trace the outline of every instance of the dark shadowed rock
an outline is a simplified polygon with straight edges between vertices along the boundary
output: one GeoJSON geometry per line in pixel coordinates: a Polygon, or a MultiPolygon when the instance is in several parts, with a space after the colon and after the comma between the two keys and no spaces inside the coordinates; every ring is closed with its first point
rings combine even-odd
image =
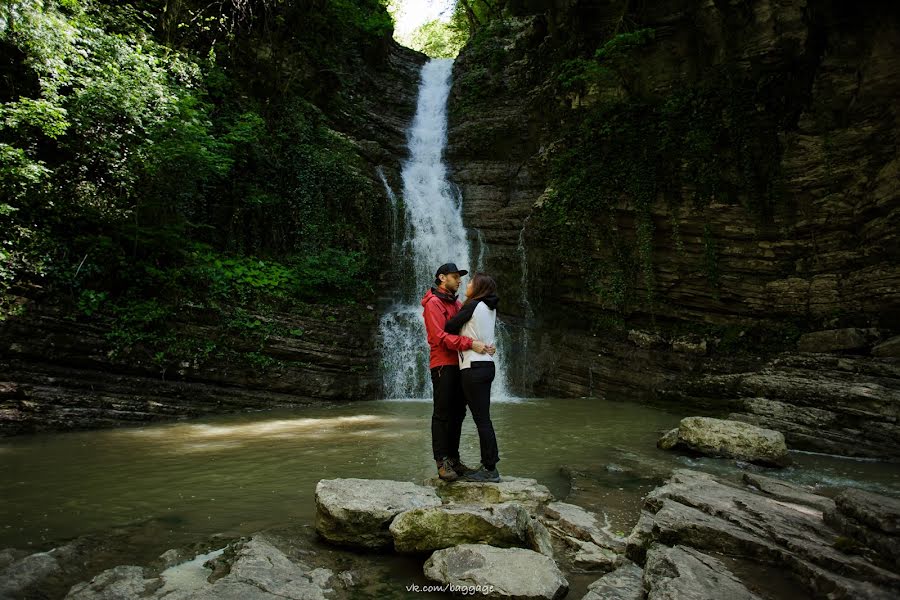
{"type": "Polygon", "coordinates": [[[647,600],[758,600],[762,599],[753,593],[718,560],[693,548],[679,545],[670,547],[655,544],[649,548],[644,569],[644,586],[647,592],[647,600]]]}

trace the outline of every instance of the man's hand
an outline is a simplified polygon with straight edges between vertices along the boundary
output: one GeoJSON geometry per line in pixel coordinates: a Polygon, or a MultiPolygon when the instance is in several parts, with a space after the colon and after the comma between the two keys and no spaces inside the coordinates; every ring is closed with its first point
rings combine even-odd
{"type": "Polygon", "coordinates": [[[487,354],[493,356],[496,351],[496,347],[493,345],[486,345],[480,341],[474,340],[472,344],[472,350],[480,354],[487,354]]]}

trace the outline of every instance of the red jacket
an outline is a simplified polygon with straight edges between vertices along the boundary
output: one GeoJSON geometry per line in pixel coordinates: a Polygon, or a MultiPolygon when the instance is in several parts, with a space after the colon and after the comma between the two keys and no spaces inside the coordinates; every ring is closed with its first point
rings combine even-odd
{"type": "Polygon", "coordinates": [[[448,320],[457,314],[462,304],[454,296],[436,288],[431,288],[422,299],[421,303],[424,308],[423,313],[430,351],[430,359],[429,368],[445,365],[459,365],[459,359],[458,352],[471,349],[473,340],[468,337],[450,334],[444,331],[444,327],[448,320]]]}

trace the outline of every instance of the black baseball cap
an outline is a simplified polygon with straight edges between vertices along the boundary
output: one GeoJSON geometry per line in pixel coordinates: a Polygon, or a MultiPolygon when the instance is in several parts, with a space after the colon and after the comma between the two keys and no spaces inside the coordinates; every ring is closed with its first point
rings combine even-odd
{"type": "Polygon", "coordinates": [[[435,279],[437,279],[439,275],[443,274],[445,275],[451,273],[457,273],[461,276],[467,275],[469,271],[465,270],[458,269],[455,263],[445,263],[439,267],[435,275],[435,279]]]}

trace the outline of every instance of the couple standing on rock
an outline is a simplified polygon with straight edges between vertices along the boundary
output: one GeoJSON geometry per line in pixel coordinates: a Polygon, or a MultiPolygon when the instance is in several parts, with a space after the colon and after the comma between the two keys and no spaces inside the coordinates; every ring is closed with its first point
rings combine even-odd
{"type": "Polygon", "coordinates": [[[493,278],[483,273],[475,273],[466,286],[466,302],[460,303],[456,295],[462,279],[469,271],[458,269],[454,263],[446,263],[437,269],[434,285],[421,300],[430,352],[430,369],[433,386],[432,447],[440,479],[447,481],[461,480],[483,482],[500,482],[496,464],[499,460],[496,437],[490,417],[490,388],[495,375],[494,365],[496,308],[499,301],[496,284],[493,278]],[[468,404],[479,435],[481,458],[481,467],[473,470],[462,463],[459,454],[461,431],[468,404]]]}

